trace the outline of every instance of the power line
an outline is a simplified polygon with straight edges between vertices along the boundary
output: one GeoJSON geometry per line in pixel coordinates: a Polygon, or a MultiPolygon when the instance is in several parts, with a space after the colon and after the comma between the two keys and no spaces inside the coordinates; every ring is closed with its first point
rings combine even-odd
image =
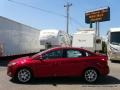
{"type": "MultiPolygon", "coordinates": [[[[55,15],[62,17],[67,18],[67,16],[61,14],[51,11],[39,8],[40,7],[37,7],[27,4],[20,2],[12,0],[7,0],[13,3],[21,5],[32,8],[38,10],[42,11],[43,12],[49,13],[55,15]]],[[[80,25],[79,21],[76,20],[72,17],[69,18],[75,23],[79,25],[80,25]]]]}
{"type": "Polygon", "coordinates": [[[35,9],[48,13],[52,14],[63,17],[67,17],[66,16],[55,12],[43,9],[42,9],[38,7],[37,7],[27,4],[20,2],[12,0],[7,0],[13,3],[25,6],[35,9]]]}
{"type": "Polygon", "coordinates": [[[74,18],[72,17],[70,17],[70,21],[71,20],[75,23],[79,25],[81,25],[81,23],[74,18]]]}

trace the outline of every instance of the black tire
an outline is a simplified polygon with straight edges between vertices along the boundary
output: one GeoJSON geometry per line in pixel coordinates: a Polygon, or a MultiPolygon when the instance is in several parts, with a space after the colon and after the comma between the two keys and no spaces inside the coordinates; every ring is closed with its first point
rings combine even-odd
{"type": "Polygon", "coordinates": [[[98,79],[98,75],[99,77],[97,70],[96,70],[93,68],[88,68],[90,69],[86,69],[84,72],[83,76],[84,80],[88,83],[93,83],[97,81],[98,79]]]}
{"type": "Polygon", "coordinates": [[[32,78],[32,74],[30,70],[26,68],[22,68],[18,70],[16,74],[15,79],[16,80],[21,83],[25,83],[29,82],[32,78]]]}

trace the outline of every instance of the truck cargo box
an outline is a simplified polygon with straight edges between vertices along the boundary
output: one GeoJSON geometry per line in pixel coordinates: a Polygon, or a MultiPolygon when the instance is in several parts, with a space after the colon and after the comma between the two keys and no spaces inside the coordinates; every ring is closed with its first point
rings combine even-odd
{"type": "Polygon", "coordinates": [[[36,29],[31,27],[17,22],[6,18],[0,16],[0,56],[9,56],[14,55],[25,54],[30,53],[39,52],[41,47],[40,45],[39,38],[39,34],[40,30],[36,29]]]}

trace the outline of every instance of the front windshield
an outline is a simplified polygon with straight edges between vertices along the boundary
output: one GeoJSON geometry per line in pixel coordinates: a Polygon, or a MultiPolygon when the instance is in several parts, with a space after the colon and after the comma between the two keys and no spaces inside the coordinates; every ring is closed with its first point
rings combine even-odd
{"type": "Polygon", "coordinates": [[[42,51],[30,57],[33,59],[45,52],[47,50],[43,51],[42,51]]]}
{"type": "Polygon", "coordinates": [[[44,50],[30,57],[33,59],[40,55],[41,55],[46,52],[50,50],[52,48],[45,50],[44,50]]]}
{"type": "Polygon", "coordinates": [[[111,34],[110,43],[112,44],[116,44],[116,45],[120,44],[120,32],[112,32],[111,34]]]}

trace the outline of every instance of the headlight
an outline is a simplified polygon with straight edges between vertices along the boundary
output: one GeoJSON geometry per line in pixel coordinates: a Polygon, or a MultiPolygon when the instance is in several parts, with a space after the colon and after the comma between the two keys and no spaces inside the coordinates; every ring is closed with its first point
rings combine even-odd
{"type": "Polygon", "coordinates": [[[15,62],[11,62],[13,63],[9,63],[8,66],[12,66],[16,64],[15,62]]]}

